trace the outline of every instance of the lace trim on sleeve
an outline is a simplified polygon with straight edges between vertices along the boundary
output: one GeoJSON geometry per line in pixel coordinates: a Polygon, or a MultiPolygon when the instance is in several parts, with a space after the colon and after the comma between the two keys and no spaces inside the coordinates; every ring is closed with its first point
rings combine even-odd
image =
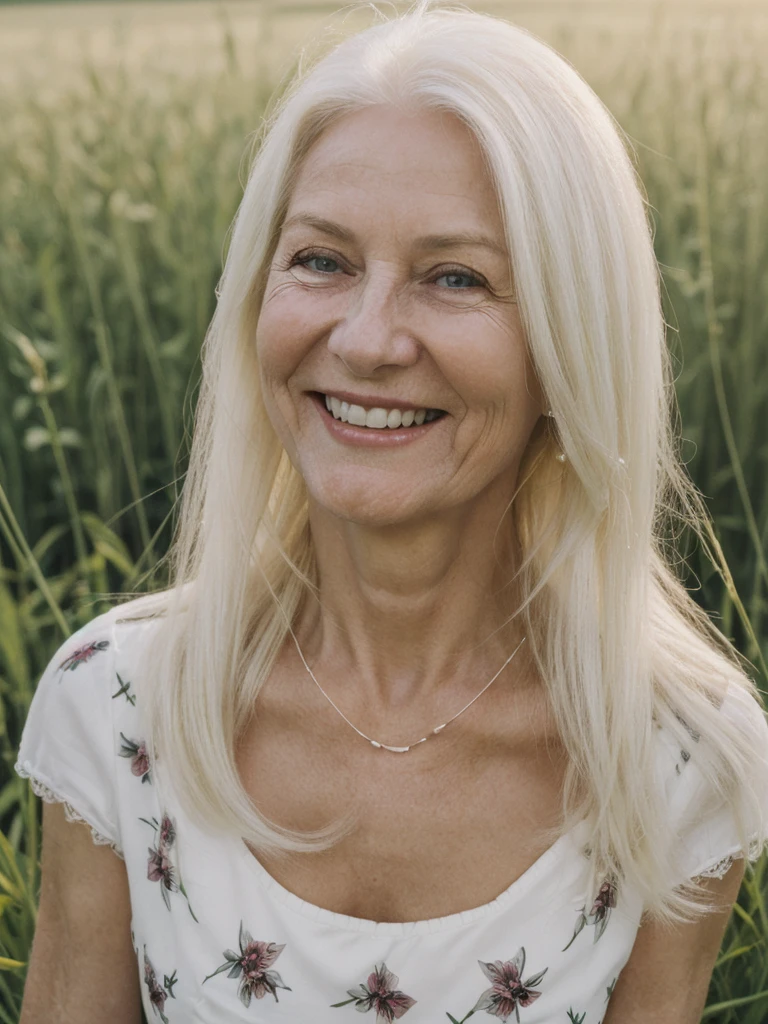
{"type": "Polygon", "coordinates": [[[722,879],[733,864],[735,859],[741,856],[735,854],[726,856],[711,866],[698,872],[694,877],[705,877],[722,879]]]}
{"type": "Polygon", "coordinates": [[[100,832],[89,822],[64,798],[59,795],[42,782],[20,763],[16,763],[15,770],[21,777],[28,779],[35,794],[47,803],[58,803],[63,805],[66,820],[81,822],[87,825],[90,829],[93,842],[98,845],[109,845],[117,856],[124,860],[124,855],[117,842],[100,832]]]}
{"type": "MultiPolygon", "coordinates": [[[[692,877],[705,877],[722,879],[737,859],[743,859],[743,851],[738,851],[724,856],[714,863],[695,873],[692,877]]],[[[748,850],[748,861],[752,862],[757,860],[761,857],[765,845],[765,841],[761,842],[753,838],[748,850]]]]}

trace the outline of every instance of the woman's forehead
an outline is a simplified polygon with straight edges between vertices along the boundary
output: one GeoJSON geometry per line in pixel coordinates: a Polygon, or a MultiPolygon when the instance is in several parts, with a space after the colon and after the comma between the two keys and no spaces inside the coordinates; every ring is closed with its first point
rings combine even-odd
{"type": "Polygon", "coordinates": [[[320,184],[329,184],[323,176],[329,166],[351,184],[361,174],[372,175],[398,188],[423,176],[440,187],[475,183],[475,187],[481,186],[487,175],[480,146],[476,138],[458,118],[445,112],[431,111],[408,114],[386,107],[372,107],[346,114],[316,139],[303,159],[299,171],[299,181],[308,185],[320,177],[320,184]]]}
{"type": "Polygon", "coordinates": [[[418,248],[441,248],[439,236],[465,234],[468,244],[484,244],[501,255],[507,250],[500,223],[497,198],[478,144],[462,123],[439,112],[430,111],[416,115],[405,115],[388,108],[372,108],[345,116],[317,139],[301,163],[283,226],[284,231],[300,226],[313,227],[346,241],[354,230],[349,220],[380,213],[418,228],[418,248]]]}

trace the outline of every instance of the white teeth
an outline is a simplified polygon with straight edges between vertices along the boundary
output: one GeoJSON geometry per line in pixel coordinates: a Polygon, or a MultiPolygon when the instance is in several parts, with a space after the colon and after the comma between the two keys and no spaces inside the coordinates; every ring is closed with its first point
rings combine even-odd
{"type": "Polygon", "coordinates": [[[326,407],[336,419],[356,425],[376,429],[407,427],[430,422],[439,417],[440,413],[435,409],[406,410],[394,409],[388,410],[382,407],[375,407],[368,410],[361,406],[342,401],[333,396],[323,395],[326,407]]]}
{"type": "Polygon", "coordinates": [[[365,414],[365,423],[366,427],[383,428],[387,426],[387,410],[380,407],[374,407],[365,414]]]}
{"type": "Polygon", "coordinates": [[[349,406],[348,415],[348,422],[354,425],[365,426],[366,422],[366,413],[364,407],[353,404],[349,406]]]}

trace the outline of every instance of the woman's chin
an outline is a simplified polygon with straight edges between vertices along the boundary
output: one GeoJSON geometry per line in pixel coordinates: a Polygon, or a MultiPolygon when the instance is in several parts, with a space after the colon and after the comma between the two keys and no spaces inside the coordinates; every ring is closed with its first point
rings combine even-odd
{"type": "Polygon", "coordinates": [[[420,512],[415,503],[404,501],[402,497],[389,494],[377,494],[370,489],[363,490],[358,486],[347,488],[322,489],[320,492],[310,489],[311,503],[315,508],[341,519],[363,526],[374,527],[389,526],[407,522],[420,512]]]}

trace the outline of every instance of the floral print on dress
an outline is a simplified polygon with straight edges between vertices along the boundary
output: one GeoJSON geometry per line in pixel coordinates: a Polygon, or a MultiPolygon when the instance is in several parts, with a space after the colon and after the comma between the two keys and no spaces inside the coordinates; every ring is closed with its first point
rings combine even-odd
{"type": "Polygon", "coordinates": [[[120,736],[122,741],[119,756],[131,758],[131,771],[133,775],[141,778],[142,783],[151,783],[150,762],[144,739],[138,741],[128,738],[120,731],[120,736]]]}
{"type": "Polygon", "coordinates": [[[79,665],[88,661],[98,653],[106,650],[109,646],[109,640],[102,640],[98,641],[93,641],[78,648],[62,661],[59,667],[62,671],[70,670],[74,671],[79,665]]]}
{"type": "Polygon", "coordinates": [[[605,930],[610,916],[611,909],[616,906],[616,898],[617,888],[615,879],[603,881],[589,914],[585,913],[586,907],[582,908],[571,939],[562,951],[565,952],[570,946],[581,931],[587,924],[596,926],[593,941],[597,942],[605,930]]]}
{"type": "Polygon", "coordinates": [[[118,672],[116,674],[119,685],[120,683],[118,690],[112,695],[112,699],[115,699],[121,696],[124,696],[127,702],[134,706],[136,705],[136,696],[130,693],[130,689],[131,685],[130,681],[123,681],[118,672]]]}
{"type": "Polygon", "coordinates": [[[277,987],[290,991],[290,987],[283,982],[279,973],[272,969],[272,965],[286,946],[272,942],[255,941],[245,928],[241,919],[239,935],[240,954],[228,949],[224,951],[225,963],[203,979],[203,983],[220,973],[226,970],[229,978],[239,978],[238,997],[245,1006],[249,1007],[252,998],[261,999],[267,994],[272,994],[278,1003],[277,987]]]}
{"type": "Polygon", "coordinates": [[[160,882],[160,890],[167,909],[171,910],[169,892],[180,892],[187,900],[188,909],[194,920],[198,923],[177,868],[172,862],[170,854],[176,838],[175,823],[165,812],[160,823],[154,818],[150,820],[143,818],[138,819],[151,826],[155,830],[157,837],[155,846],[148,848],[149,855],[147,873],[147,879],[160,882]]]}
{"type": "Polygon", "coordinates": [[[161,986],[158,982],[156,972],[147,954],[145,944],[143,953],[144,965],[144,981],[149,991],[149,998],[153,1011],[159,1015],[163,1024],[169,1024],[168,1017],[164,1014],[165,1004],[168,997],[176,998],[173,992],[173,986],[177,981],[175,969],[171,976],[165,975],[161,986]]]}
{"type": "Polygon", "coordinates": [[[476,1012],[481,1010],[506,1022],[514,1011],[516,1022],[520,1021],[520,1007],[528,1007],[542,994],[534,988],[539,984],[549,968],[547,967],[523,981],[526,956],[525,948],[521,947],[511,960],[503,962],[499,960],[489,963],[478,961],[480,968],[493,985],[481,994],[475,1005],[460,1022],[450,1014],[447,1015],[452,1024],[461,1024],[476,1012]]]}
{"type": "Polygon", "coordinates": [[[382,1021],[390,1024],[394,1020],[399,1019],[418,1001],[397,989],[399,978],[386,968],[386,963],[376,964],[372,973],[368,976],[366,984],[360,984],[354,989],[347,990],[351,998],[335,1004],[331,1004],[332,1008],[345,1006],[354,1001],[356,1011],[365,1012],[376,1009],[376,1022],[382,1021]]]}

